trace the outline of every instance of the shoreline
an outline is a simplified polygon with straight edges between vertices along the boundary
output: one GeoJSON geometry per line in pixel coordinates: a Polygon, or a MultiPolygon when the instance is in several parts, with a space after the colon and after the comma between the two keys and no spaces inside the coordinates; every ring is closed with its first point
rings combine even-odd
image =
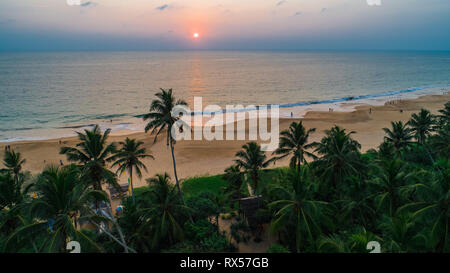
{"type": "MultiPolygon", "coordinates": [[[[309,112],[320,111],[347,112],[351,112],[356,111],[356,107],[365,105],[374,106],[379,106],[393,100],[407,100],[419,98],[423,96],[445,94],[450,92],[450,84],[441,84],[410,88],[395,91],[331,99],[290,103],[278,104],[280,112],[280,118],[291,118],[295,119],[304,118],[309,112]]],[[[111,128],[111,135],[118,136],[124,136],[144,132],[145,122],[137,115],[118,120],[114,117],[106,119],[92,120],[87,121],[83,124],[74,124],[60,127],[11,130],[5,132],[21,132],[21,136],[0,136],[5,138],[0,138],[0,145],[6,145],[18,142],[34,141],[57,140],[76,136],[75,132],[90,128],[95,124],[99,124],[102,129],[111,128]]],[[[224,112],[216,114],[225,124],[224,112]]],[[[249,109],[244,111],[231,111],[234,112],[245,112],[246,114],[254,110],[249,109]]],[[[203,125],[209,119],[203,118],[203,125]]],[[[263,105],[258,105],[255,109],[259,107],[266,107],[263,105]]],[[[208,112],[202,112],[206,115],[208,112]]]]}
{"type": "MultiPolygon", "coordinates": [[[[303,118],[280,118],[280,131],[288,128],[291,122],[301,120],[306,128],[316,128],[316,132],[311,135],[310,141],[320,141],[324,134],[325,130],[329,129],[335,124],[345,128],[348,132],[355,131],[354,138],[361,143],[363,152],[376,147],[382,142],[384,136],[383,127],[390,127],[390,121],[407,121],[413,113],[418,112],[421,108],[425,108],[436,114],[438,109],[442,109],[445,103],[450,100],[450,94],[441,95],[425,95],[415,99],[391,101],[382,106],[362,105],[353,105],[355,111],[344,112],[308,111],[303,118]]],[[[198,176],[220,174],[228,167],[233,164],[234,155],[248,140],[215,140],[211,141],[203,140],[180,140],[175,146],[175,153],[177,164],[177,170],[181,179],[198,176]]],[[[20,152],[27,161],[24,165],[24,170],[29,171],[34,174],[41,172],[44,166],[48,164],[59,164],[60,160],[67,164],[66,156],[58,154],[61,146],[75,146],[78,141],[77,137],[65,137],[54,139],[0,143],[0,149],[4,150],[5,145],[10,145],[12,149],[20,152]]],[[[134,138],[144,142],[144,147],[154,156],[156,160],[145,160],[149,173],[143,173],[143,179],[135,179],[135,188],[146,184],[145,179],[157,173],[168,172],[172,177],[172,162],[169,150],[166,145],[164,136],[158,137],[157,142],[153,143],[154,138],[147,133],[141,132],[134,132],[129,134],[119,135],[111,134],[108,141],[115,142],[121,141],[126,137],[134,138]]],[[[288,158],[275,163],[275,167],[288,165],[288,158]]],[[[127,183],[127,174],[119,177],[119,184],[127,183]]],[[[4,167],[0,162],[0,168],[4,167]]]]}

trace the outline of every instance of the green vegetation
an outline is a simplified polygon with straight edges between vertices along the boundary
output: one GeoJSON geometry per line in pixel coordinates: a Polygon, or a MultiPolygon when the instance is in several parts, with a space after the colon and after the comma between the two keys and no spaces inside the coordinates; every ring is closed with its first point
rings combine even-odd
{"type": "Polygon", "coordinates": [[[223,175],[215,175],[217,176],[201,177],[197,177],[186,179],[182,184],[182,191],[187,198],[192,197],[197,197],[201,194],[205,192],[209,192],[215,195],[219,193],[222,188],[226,187],[228,183],[223,179],[223,175]]]}
{"type": "MultiPolygon", "coordinates": [[[[279,240],[268,249],[268,253],[311,252],[332,253],[349,252],[366,253],[368,241],[379,241],[382,252],[427,252],[450,253],[450,101],[437,117],[424,109],[413,115],[408,123],[392,122],[392,128],[384,128],[386,136],[378,148],[361,154],[361,146],[353,137],[354,133],[337,126],[332,127],[319,142],[309,142],[308,137],[315,129],[305,129],[301,122],[293,122],[289,128],[281,133],[280,147],[272,157],[263,152],[257,142],[248,142],[236,155],[235,164],[224,169],[224,174],[206,177],[188,178],[181,185],[177,179],[173,145],[169,132],[167,139],[171,150],[175,182],[163,169],[159,174],[146,179],[147,186],[133,190],[133,195],[122,199],[123,211],[117,216],[111,216],[108,198],[101,185],[106,183],[117,187],[117,174],[110,170],[109,161],[120,172],[125,170],[140,176],[146,167],[139,159],[149,156],[138,141],[127,138],[118,151],[115,143],[107,144],[108,130],[102,134],[98,126],[78,134],[80,143],[75,147],[64,147],[60,150],[73,164],[65,166],[47,166],[40,175],[33,176],[23,170],[25,161],[18,152],[6,151],[3,158],[5,169],[0,170],[0,252],[66,252],[66,243],[75,240],[81,243],[83,252],[228,252],[236,250],[236,243],[259,242],[263,232],[271,232],[279,240]],[[261,201],[250,222],[241,215],[240,198],[256,196],[261,201]],[[272,162],[285,157],[290,159],[290,167],[265,169],[272,162]],[[218,227],[226,219],[231,220],[228,234],[218,227]]],[[[164,128],[171,128],[175,120],[167,116],[174,105],[185,103],[174,99],[171,91],[161,90],[145,118],[149,122],[146,129],[158,135],[164,128]]]]}

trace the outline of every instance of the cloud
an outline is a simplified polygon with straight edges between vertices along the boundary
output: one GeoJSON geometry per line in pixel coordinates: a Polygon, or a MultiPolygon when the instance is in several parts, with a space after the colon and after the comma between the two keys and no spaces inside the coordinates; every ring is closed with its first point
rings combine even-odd
{"type": "Polygon", "coordinates": [[[294,15],[295,16],[299,16],[303,13],[301,12],[297,11],[299,12],[295,12],[294,15]]]}
{"type": "Polygon", "coordinates": [[[279,1],[276,5],[277,7],[282,5],[288,2],[286,1],[288,0],[283,0],[279,1]]]}
{"type": "Polygon", "coordinates": [[[165,4],[163,5],[155,8],[158,10],[162,11],[168,8],[170,6],[167,4],[165,4]]]}
{"type": "Polygon", "coordinates": [[[97,6],[97,3],[91,1],[87,1],[85,2],[81,0],[66,0],[66,3],[70,6],[88,7],[93,7],[97,6]]]}

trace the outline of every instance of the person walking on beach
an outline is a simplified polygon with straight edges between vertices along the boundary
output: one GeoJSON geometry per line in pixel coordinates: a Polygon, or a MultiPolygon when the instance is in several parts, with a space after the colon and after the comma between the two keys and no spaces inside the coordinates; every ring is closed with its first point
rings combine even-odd
{"type": "Polygon", "coordinates": [[[60,161],[60,165],[63,166],[64,165],[61,159],[60,161]]]}

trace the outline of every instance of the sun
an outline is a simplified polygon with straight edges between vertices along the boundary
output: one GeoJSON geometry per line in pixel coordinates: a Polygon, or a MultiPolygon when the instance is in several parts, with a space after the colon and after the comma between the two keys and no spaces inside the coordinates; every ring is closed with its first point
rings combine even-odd
{"type": "Polygon", "coordinates": [[[195,38],[199,38],[199,32],[198,34],[197,32],[193,34],[194,39],[195,38]]]}

